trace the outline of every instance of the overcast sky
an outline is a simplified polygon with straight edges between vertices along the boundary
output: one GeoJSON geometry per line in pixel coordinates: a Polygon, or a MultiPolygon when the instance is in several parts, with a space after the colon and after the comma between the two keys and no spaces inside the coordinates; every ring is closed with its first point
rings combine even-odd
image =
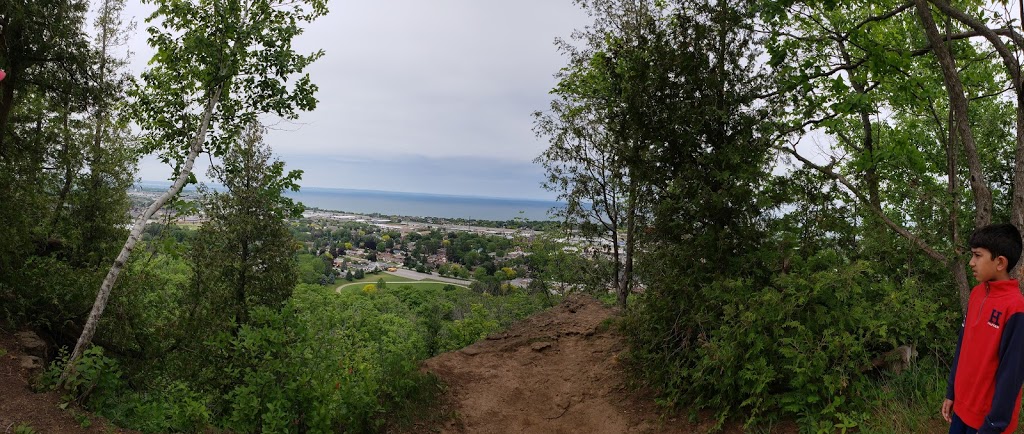
{"type": "MultiPolygon", "coordinates": [[[[304,169],[302,185],[309,186],[523,198],[553,198],[539,186],[544,171],[531,161],[547,146],[545,140],[534,137],[532,111],[548,108],[555,74],[567,60],[556,51],[555,38],[569,38],[573,30],[589,24],[588,16],[570,0],[425,0],[355,1],[331,0],[329,14],[310,25],[295,45],[301,53],[323,48],[327,54],[308,70],[319,89],[317,110],[303,115],[297,123],[277,125],[266,139],[289,168],[304,169]]],[[[134,52],[133,69],[141,72],[152,53],[145,43],[144,19],[151,7],[130,0],[125,13],[140,24],[131,48],[134,52]]],[[[150,157],[140,165],[139,177],[146,180],[168,179],[171,170],[150,157]]],[[[206,165],[197,169],[197,175],[204,174],[206,165]]]]}

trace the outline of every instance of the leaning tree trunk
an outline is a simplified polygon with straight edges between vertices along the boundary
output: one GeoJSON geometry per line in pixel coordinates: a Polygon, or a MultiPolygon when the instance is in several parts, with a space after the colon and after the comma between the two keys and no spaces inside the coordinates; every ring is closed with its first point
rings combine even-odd
{"type": "Polygon", "coordinates": [[[170,188],[148,207],[144,213],[136,219],[129,236],[102,283],[82,333],[61,375],[61,385],[65,382],[70,374],[74,372],[74,364],[81,356],[86,348],[91,342],[101,316],[109,298],[111,290],[124,266],[128,260],[147,222],[165,203],[178,194],[190,176],[195,160],[201,151],[212,116],[214,110],[219,101],[223,89],[219,85],[213,91],[207,102],[201,121],[199,129],[191,144],[187,157],[175,181],[170,188]]]}
{"type": "MultiPolygon", "coordinates": [[[[1017,93],[1016,102],[1016,144],[1014,168],[1012,203],[1010,222],[1015,225],[1018,229],[1024,229],[1024,89],[1017,93]]],[[[1022,267],[1018,266],[1015,269],[1018,276],[1022,267]]],[[[1024,278],[1020,281],[1024,282],[1024,278]]]]}

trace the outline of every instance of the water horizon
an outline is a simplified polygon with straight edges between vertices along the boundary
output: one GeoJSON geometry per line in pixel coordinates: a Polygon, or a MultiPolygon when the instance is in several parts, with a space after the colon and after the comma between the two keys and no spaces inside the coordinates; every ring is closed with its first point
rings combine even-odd
{"type": "MultiPolygon", "coordinates": [[[[455,218],[502,221],[518,218],[543,221],[554,219],[547,214],[550,209],[565,207],[564,203],[551,200],[527,199],[434,193],[422,193],[319,187],[303,187],[297,192],[286,192],[285,196],[301,202],[308,208],[366,214],[378,213],[384,215],[432,218],[455,218]]],[[[168,181],[144,181],[136,182],[133,186],[140,189],[167,188],[172,184],[168,181]]],[[[185,191],[195,192],[195,185],[187,187],[185,191]]],[[[204,183],[212,188],[217,189],[217,184],[204,183]]]]}

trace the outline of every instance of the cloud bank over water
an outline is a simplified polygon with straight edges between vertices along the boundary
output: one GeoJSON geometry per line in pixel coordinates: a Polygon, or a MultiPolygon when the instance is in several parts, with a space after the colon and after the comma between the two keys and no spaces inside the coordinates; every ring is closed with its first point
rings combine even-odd
{"type": "MultiPolygon", "coordinates": [[[[275,123],[266,140],[290,167],[305,169],[304,184],[313,186],[531,198],[552,198],[540,188],[541,170],[530,163],[547,145],[533,135],[531,113],[548,107],[556,73],[566,62],[553,45],[556,38],[568,39],[573,31],[589,24],[589,17],[570,0],[524,0],[512,2],[488,2],[476,0],[398,0],[383,2],[331,2],[331,13],[311,25],[296,41],[295,50],[303,53],[323,48],[327,54],[308,70],[318,89],[319,108],[293,123],[275,123]]],[[[143,19],[152,8],[130,0],[126,12],[135,16],[141,27],[129,45],[135,56],[131,68],[140,73],[152,52],[146,45],[143,19]]],[[[140,165],[142,179],[165,179],[171,173],[150,157],[140,165]]]]}

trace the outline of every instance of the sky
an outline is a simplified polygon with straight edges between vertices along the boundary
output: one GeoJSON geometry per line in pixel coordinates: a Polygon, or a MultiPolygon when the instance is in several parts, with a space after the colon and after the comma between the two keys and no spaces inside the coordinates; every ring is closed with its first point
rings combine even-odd
{"type": "MultiPolygon", "coordinates": [[[[291,122],[274,124],[266,140],[289,169],[303,169],[303,186],[536,199],[552,199],[556,194],[542,190],[543,169],[531,161],[547,147],[546,139],[534,135],[532,112],[548,108],[557,71],[568,62],[553,44],[556,38],[569,39],[573,31],[589,24],[591,20],[572,0],[483,1],[479,0],[331,0],[329,14],[312,23],[294,43],[298,53],[324,49],[326,54],[307,70],[319,88],[317,109],[291,122]]],[[[128,46],[133,53],[131,69],[141,73],[152,52],[145,42],[145,18],[153,7],[129,0],[124,15],[138,22],[138,29],[128,46]]],[[[144,180],[166,180],[171,170],[151,156],[140,162],[138,177],[144,180]]],[[[204,181],[208,158],[194,171],[204,181]]]]}

